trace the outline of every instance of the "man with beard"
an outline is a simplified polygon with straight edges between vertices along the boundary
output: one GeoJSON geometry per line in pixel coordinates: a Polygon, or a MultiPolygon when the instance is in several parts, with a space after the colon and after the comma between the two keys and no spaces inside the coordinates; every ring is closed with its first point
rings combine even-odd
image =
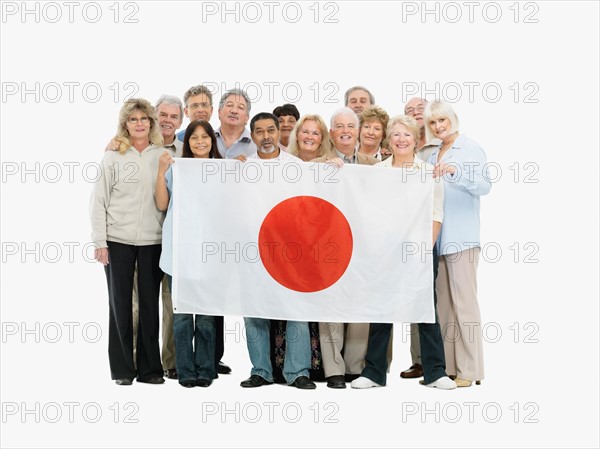
{"type": "MultiPolygon", "coordinates": [[[[244,317],[247,337],[247,345],[252,366],[251,376],[239,384],[245,388],[258,387],[274,383],[272,366],[270,356],[270,320],[262,318],[244,317]]],[[[309,369],[311,365],[311,348],[308,322],[287,321],[287,332],[296,337],[287,341],[287,348],[283,371],[283,375],[288,385],[301,389],[313,389],[317,387],[309,378],[309,369]]],[[[288,162],[300,161],[301,160],[281,150],[278,145],[279,139],[279,122],[277,116],[266,112],[262,112],[253,117],[250,125],[252,138],[258,150],[246,158],[242,155],[237,158],[243,161],[249,159],[288,162]]]]}

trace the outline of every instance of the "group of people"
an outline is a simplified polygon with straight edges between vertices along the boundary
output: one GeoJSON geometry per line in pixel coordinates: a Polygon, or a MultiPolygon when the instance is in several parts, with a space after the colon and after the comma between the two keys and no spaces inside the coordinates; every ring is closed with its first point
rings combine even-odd
{"type": "MultiPolygon", "coordinates": [[[[112,379],[119,385],[131,385],[133,381],[161,384],[165,377],[177,379],[182,387],[208,387],[218,375],[232,372],[221,360],[224,353],[223,317],[174,313],[169,293],[173,274],[172,263],[173,165],[177,158],[230,158],[243,162],[248,159],[326,163],[336,165],[359,164],[402,169],[426,169],[435,177],[433,205],[432,224],[435,323],[416,323],[411,334],[412,366],[400,374],[406,379],[424,376],[423,385],[441,389],[468,387],[484,378],[481,322],[477,296],[476,274],[480,249],[479,224],[480,197],[492,188],[485,170],[486,155],[478,144],[459,132],[459,120],[449,103],[413,98],[404,107],[404,114],[390,118],[387,112],[375,104],[375,98],[367,88],[355,85],[345,93],[345,106],[334,112],[328,124],[317,113],[301,116],[296,106],[287,103],[269,112],[259,112],[250,119],[251,101],[241,88],[224,92],[218,104],[219,129],[214,130],[210,123],[213,111],[213,93],[202,84],[186,90],[182,102],[176,97],[163,94],[154,107],[145,99],[129,99],[120,110],[117,133],[105,151],[101,176],[95,185],[90,208],[96,260],[104,265],[109,292],[109,359],[112,379]],[[159,343],[159,293],[163,301],[162,340],[162,361],[159,343]],[[136,183],[114,167],[132,168],[136,183]],[[186,115],[190,125],[177,133],[186,115]]],[[[247,345],[252,368],[250,377],[240,384],[247,388],[282,382],[300,389],[316,389],[315,380],[326,380],[329,388],[345,388],[348,381],[353,389],[385,386],[392,355],[392,323],[322,323],[246,318],[247,345]]]]}

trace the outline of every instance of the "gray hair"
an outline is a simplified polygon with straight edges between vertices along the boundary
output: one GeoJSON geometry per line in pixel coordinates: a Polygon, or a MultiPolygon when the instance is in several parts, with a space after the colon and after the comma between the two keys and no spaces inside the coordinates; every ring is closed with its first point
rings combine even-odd
{"type": "Polygon", "coordinates": [[[184,102],[187,108],[188,104],[187,103],[190,97],[202,94],[204,94],[208,97],[211,108],[213,104],[213,97],[212,93],[210,89],[203,85],[197,85],[189,88],[184,94],[184,102]]]}
{"type": "Polygon", "coordinates": [[[346,91],[344,97],[346,107],[348,104],[349,99],[349,95],[353,92],[357,90],[362,90],[366,92],[369,96],[371,104],[371,105],[375,105],[375,99],[373,95],[366,87],[362,86],[353,86],[346,91]]]}
{"type": "Polygon", "coordinates": [[[183,105],[181,101],[178,97],[172,95],[164,94],[162,95],[161,95],[157,102],[154,109],[158,110],[158,107],[163,103],[170,105],[177,106],[179,107],[180,111],[180,117],[183,118],[184,113],[183,109],[183,105]]]}
{"type": "Polygon", "coordinates": [[[348,115],[352,116],[356,124],[357,129],[359,126],[360,121],[358,116],[351,108],[347,107],[343,107],[336,110],[332,115],[330,121],[330,128],[333,129],[334,127],[334,122],[337,117],[341,115],[348,115]]]}
{"type": "Polygon", "coordinates": [[[240,96],[244,98],[247,105],[248,113],[249,115],[251,108],[251,102],[247,94],[244,90],[238,88],[234,88],[227,91],[223,94],[220,100],[219,105],[219,109],[220,111],[223,107],[228,97],[232,95],[240,96]]]}

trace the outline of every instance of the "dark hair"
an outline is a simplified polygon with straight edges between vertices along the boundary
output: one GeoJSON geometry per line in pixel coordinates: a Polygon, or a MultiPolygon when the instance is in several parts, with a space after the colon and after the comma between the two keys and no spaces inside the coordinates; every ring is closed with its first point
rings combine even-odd
{"type": "Polygon", "coordinates": [[[218,149],[216,136],[212,127],[209,122],[202,120],[195,120],[190,123],[187,128],[184,136],[183,143],[183,149],[182,158],[193,158],[194,156],[192,152],[190,147],[189,142],[191,136],[195,131],[198,126],[202,127],[205,131],[211,138],[211,147],[208,158],[219,159],[223,159],[218,149]]]}
{"type": "Polygon", "coordinates": [[[250,128],[251,132],[253,132],[256,121],[260,120],[269,119],[273,120],[277,129],[279,130],[279,121],[277,116],[271,113],[267,112],[260,112],[253,117],[250,124],[250,128]]]}
{"type": "Polygon", "coordinates": [[[296,120],[299,120],[300,116],[300,114],[296,106],[292,104],[283,104],[282,106],[278,106],[273,110],[273,114],[278,117],[285,116],[294,116],[296,120]]]}

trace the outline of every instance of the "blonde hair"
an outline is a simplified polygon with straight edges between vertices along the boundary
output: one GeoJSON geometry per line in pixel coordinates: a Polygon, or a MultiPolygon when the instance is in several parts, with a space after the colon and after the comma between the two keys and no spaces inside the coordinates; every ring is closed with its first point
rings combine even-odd
{"type": "Polygon", "coordinates": [[[426,137],[427,141],[431,141],[435,137],[430,128],[429,124],[432,119],[441,118],[446,118],[450,121],[451,127],[450,134],[452,134],[459,131],[459,121],[457,116],[452,107],[446,102],[440,100],[436,100],[427,104],[424,113],[424,117],[426,137]]]}
{"type": "Polygon", "coordinates": [[[322,141],[314,158],[320,157],[332,151],[331,141],[329,135],[326,123],[321,116],[314,114],[310,115],[305,115],[300,118],[290,135],[289,147],[288,149],[289,153],[299,158],[299,146],[297,140],[297,134],[306,121],[315,121],[322,135],[322,141]]]}
{"type": "Polygon", "coordinates": [[[391,151],[393,151],[389,146],[389,137],[392,133],[392,129],[397,125],[402,125],[406,127],[412,134],[414,138],[415,142],[415,148],[413,149],[413,153],[416,153],[416,149],[420,138],[420,128],[416,121],[412,116],[406,115],[399,115],[394,117],[390,120],[388,124],[386,133],[388,137],[386,138],[385,143],[385,147],[391,151]]]}
{"type": "Polygon", "coordinates": [[[124,154],[132,144],[129,133],[126,126],[127,121],[131,114],[138,110],[145,114],[149,117],[150,121],[149,140],[151,144],[158,146],[163,146],[163,139],[157,124],[157,119],[155,109],[149,101],[140,98],[136,99],[133,98],[125,101],[119,113],[119,121],[116,139],[119,143],[118,153],[124,154]]]}

